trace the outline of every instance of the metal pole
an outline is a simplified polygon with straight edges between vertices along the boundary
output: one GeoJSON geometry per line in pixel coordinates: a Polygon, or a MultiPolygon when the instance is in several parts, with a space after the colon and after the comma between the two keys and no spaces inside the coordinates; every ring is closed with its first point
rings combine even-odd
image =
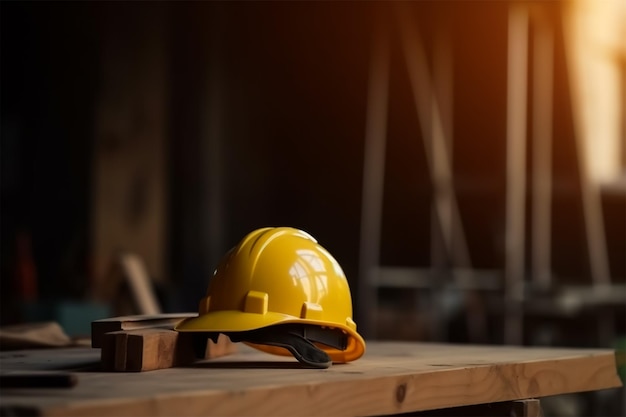
{"type": "Polygon", "coordinates": [[[541,289],[546,290],[551,286],[551,222],[552,144],[553,76],[554,38],[552,30],[547,22],[537,22],[533,46],[534,55],[533,60],[533,134],[533,175],[532,236],[532,279],[541,289]]]}
{"type": "Polygon", "coordinates": [[[374,320],[377,308],[377,289],[373,285],[371,276],[376,270],[379,265],[380,251],[380,241],[385,165],[385,148],[387,124],[389,69],[389,55],[388,36],[385,28],[380,21],[373,39],[368,88],[367,110],[365,134],[361,226],[359,266],[358,309],[361,322],[359,326],[362,334],[369,338],[376,338],[376,332],[374,320]]]}

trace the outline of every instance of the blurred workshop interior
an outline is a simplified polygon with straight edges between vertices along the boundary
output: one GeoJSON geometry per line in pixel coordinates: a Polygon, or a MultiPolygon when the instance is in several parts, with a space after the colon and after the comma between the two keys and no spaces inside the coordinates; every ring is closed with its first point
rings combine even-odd
{"type": "Polygon", "coordinates": [[[349,279],[357,325],[366,338],[472,343],[612,347],[626,336],[626,3],[618,0],[566,0],[547,2],[486,1],[338,2],[1,2],[1,248],[1,321],[4,325],[36,320],[58,320],[70,335],[84,332],[90,320],[113,314],[194,311],[221,256],[250,230],[265,226],[292,226],[308,231],[337,258],[349,279]]]}

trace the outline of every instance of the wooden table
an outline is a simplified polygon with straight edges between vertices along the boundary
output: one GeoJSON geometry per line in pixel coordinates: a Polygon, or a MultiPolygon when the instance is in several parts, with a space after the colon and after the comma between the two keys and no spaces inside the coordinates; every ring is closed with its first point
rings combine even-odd
{"type": "MultiPolygon", "coordinates": [[[[480,412],[511,416],[511,407],[518,407],[515,415],[541,415],[537,400],[515,403],[510,401],[538,398],[566,393],[599,390],[622,386],[616,368],[614,351],[609,350],[533,348],[410,343],[369,342],[366,355],[353,363],[333,366],[327,370],[303,369],[294,359],[271,356],[243,346],[232,356],[198,362],[191,366],[136,373],[103,372],[99,370],[99,349],[88,348],[6,351],[0,353],[0,372],[4,375],[33,372],[70,372],[78,378],[73,388],[3,388],[0,398],[0,408],[3,415],[24,415],[19,413],[59,416],[139,416],[260,415],[279,416],[314,415],[385,415],[477,405],[485,405],[480,412]]],[[[469,416],[469,408],[463,408],[461,412],[469,416]]]]}

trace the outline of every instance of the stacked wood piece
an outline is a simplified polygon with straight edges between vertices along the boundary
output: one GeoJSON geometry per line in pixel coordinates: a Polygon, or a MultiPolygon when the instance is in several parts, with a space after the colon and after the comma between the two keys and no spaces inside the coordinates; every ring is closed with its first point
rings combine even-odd
{"type": "MultiPolygon", "coordinates": [[[[103,369],[109,371],[132,372],[146,371],[181,366],[192,363],[197,359],[194,353],[193,339],[191,334],[180,333],[173,330],[175,325],[185,318],[196,316],[196,313],[182,313],[178,314],[166,314],[127,316],[99,320],[92,322],[92,332],[91,337],[92,347],[101,348],[101,360],[103,369]]],[[[204,354],[204,360],[227,355],[235,352],[235,346],[227,336],[220,335],[216,343],[209,339],[204,354]]]]}

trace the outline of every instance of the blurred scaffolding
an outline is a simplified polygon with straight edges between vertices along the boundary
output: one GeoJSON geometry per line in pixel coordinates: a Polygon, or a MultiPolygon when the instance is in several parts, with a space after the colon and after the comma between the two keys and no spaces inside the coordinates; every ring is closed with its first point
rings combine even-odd
{"type": "MultiPolygon", "coordinates": [[[[500,268],[480,269],[471,261],[471,249],[459,202],[453,161],[455,92],[453,86],[455,47],[451,31],[449,5],[443,5],[433,15],[436,29],[420,27],[413,3],[394,3],[393,14],[381,14],[372,46],[364,159],[360,255],[359,312],[364,333],[370,338],[390,336],[383,333],[381,289],[413,290],[418,315],[426,316],[421,335],[415,332],[420,323],[402,336],[445,341],[454,340],[447,325],[454,313],[462,306],[469,342],[494,342],[489,333],[489,316],[502,316],[501,341],[508,344],[579,343],[570,338],[560,338],[552,320],[592,315],[598,334],[586,336],[590,345],[610,346],[616,338],[615,316],[626,307],[626,284],[613,281],[604,229],[614,227],[603,219],[602,195],[608,192],[626,196],[626,99],[626,2],[582,0],[569,2],[510,2],[507,6],[506,85],[505,210],[503,222],[504,258],[500,268]],[[385,192],[386,152],[390,122],[390,87],[394,42],[400,43],[429,172],[431,192],[431,224],[430,265],[424,268],[388,265],[381,258],[385,192]],[[568,110],[572,117],[575,164],[578,168],[577,187],[582,207],[589,271],[580,271],[586,282],[571,284],[565,279],[555,283],[552,263],[553,229],[553,196],[560,191],[553,177],[555,153],[559,152],[554,134],[554,107],[569,93],[568,110]],[[567,94],[555,88],[555,60],[558,52],[564,54],[567,94]],[[544,324],[527,335],[525,321],[539,317],[544,324]]],[[[410,316],[396,308],[394,324],[410,316]]],[[[625,262],[625,254],[617,254],[615,263],[625,262]]],[[[626,212],[615,224],[622,227],[626,212]]]]}

